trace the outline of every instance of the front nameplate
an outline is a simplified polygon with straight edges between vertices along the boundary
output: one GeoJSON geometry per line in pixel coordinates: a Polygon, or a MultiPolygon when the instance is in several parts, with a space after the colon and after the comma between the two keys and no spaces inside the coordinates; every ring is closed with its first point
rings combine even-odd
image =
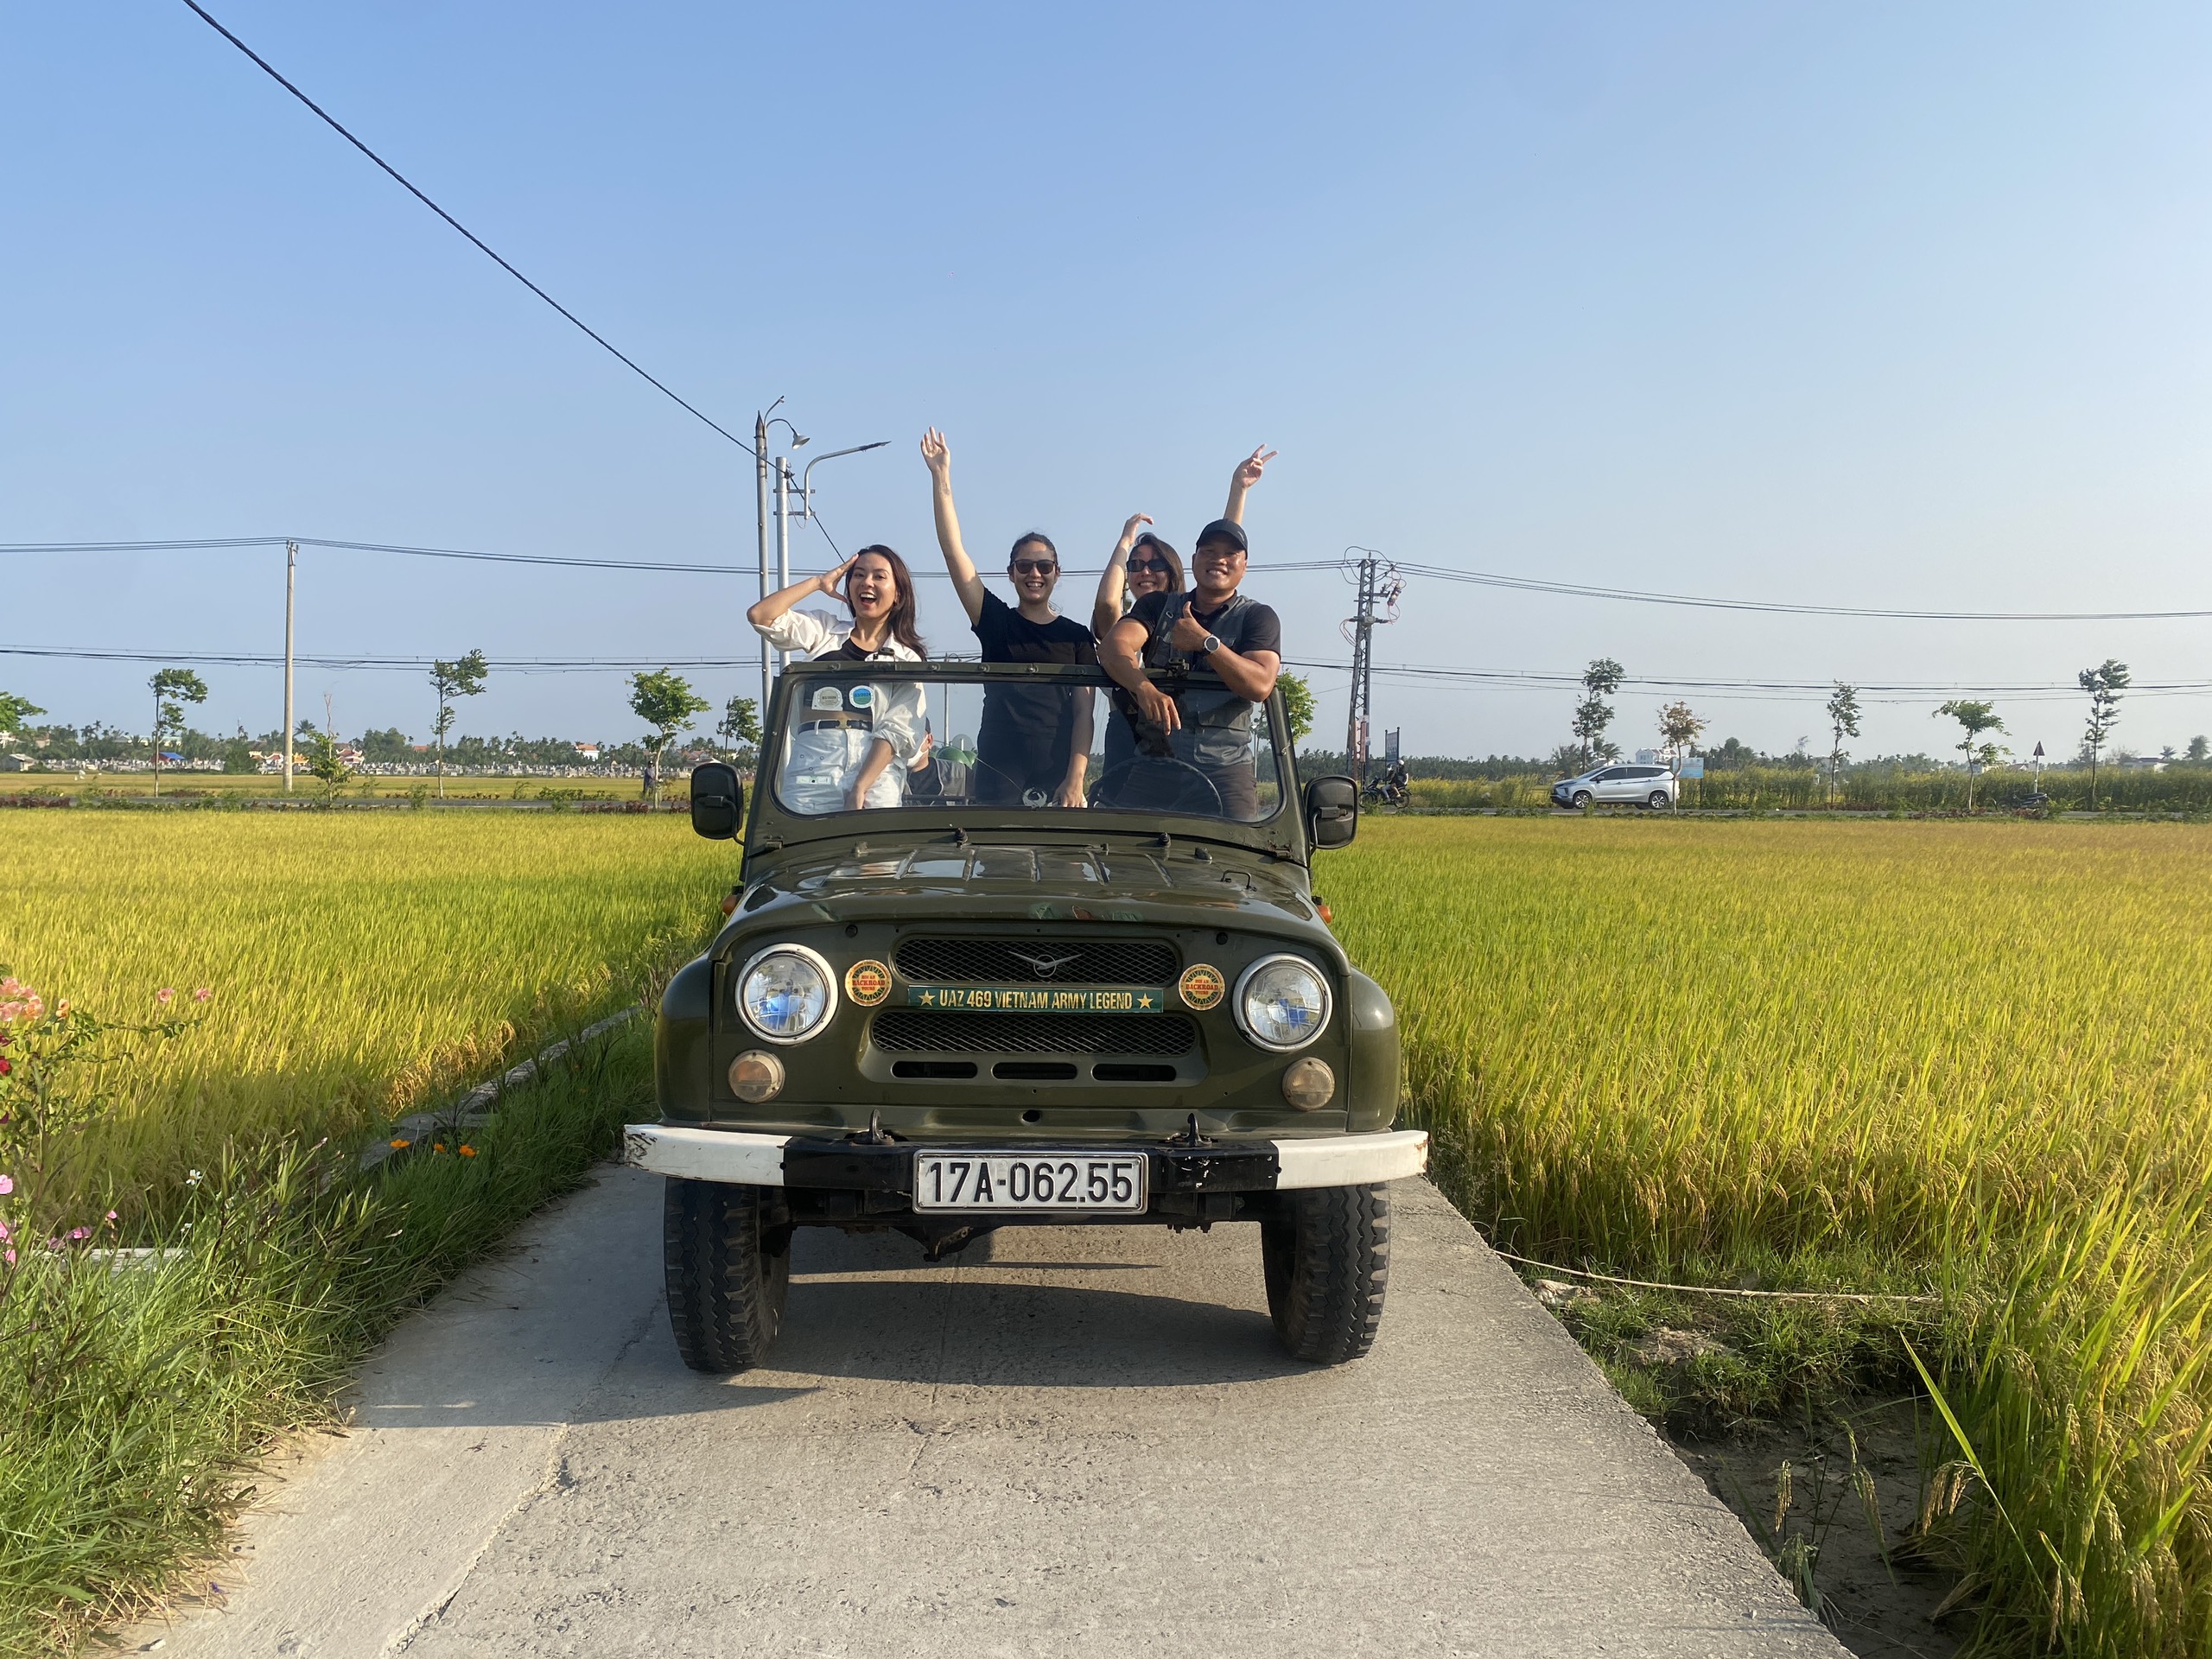
{"type": "Polygon", "coordinates": [[[911,1007],[1013,1012],[1077,1013],[1154,1013],[1167,1007],[1166,988],[1105,989],[1065,988],[1045,986],[917,985],[909,987],[906,1004],[911,1007]]]}

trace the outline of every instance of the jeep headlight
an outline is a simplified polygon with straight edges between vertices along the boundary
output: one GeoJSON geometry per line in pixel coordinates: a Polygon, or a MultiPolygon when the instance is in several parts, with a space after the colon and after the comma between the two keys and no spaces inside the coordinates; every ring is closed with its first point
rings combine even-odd
{"type": "Polygon", "coordinates": [[[1234,1005],[1237,1021],[1246,1035],[1261,1046],[1277,1052],[1304,1047],[1319,1035],[1327,1024],[1332,1002],[1325,977],[1313,963],[1298,956],[1279,955],[1261,959],[1247,968],[1238,982],[1234,1005]]]}
{"type": "Polygon", "coordinates": [[[834,976],[825,959],[803,945],[785,944],[766,948],[747,961],[737,978],[736,1001],[740,1014],[753,1032],[771,1043],[792,1044],[806,1040],[823,1028],[835,1006],[834,976]]]}

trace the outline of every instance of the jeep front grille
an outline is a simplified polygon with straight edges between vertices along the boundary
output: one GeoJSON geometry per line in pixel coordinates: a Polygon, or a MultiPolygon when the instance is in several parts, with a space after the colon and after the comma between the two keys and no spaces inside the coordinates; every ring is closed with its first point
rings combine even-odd
{"type": "Polygon", "coordinates": [[[1173,983],[1178,973],[1177,954],[1171,944],[1157,940],[1045,939],[987,938],[914,938],[902,940],[896,949],[896,966],[909,981],[925,982],[1115,984],[1160,986],[1173,983]]]}
{"type": "Polygon", "coordinates": [[[978,1054],[1063,1054],[1173,1057],[1189,1053],[1196,1045],[1193,1023],[1180,1014],[1147,1015],[998,1014],[972,1011],[899,1009],[877,1014],[871,1030],[877,1048],[889,1052],[978,1054]]]}

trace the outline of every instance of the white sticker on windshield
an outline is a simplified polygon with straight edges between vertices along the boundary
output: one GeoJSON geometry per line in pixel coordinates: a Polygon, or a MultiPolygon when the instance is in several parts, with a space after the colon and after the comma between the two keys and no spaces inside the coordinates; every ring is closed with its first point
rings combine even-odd
{"type": "Polygon", "coordinates": [[[843,700],[840,690],[833,685],[823,685],[815,689],[810,696],[810,707],[816,711],[839,710],[843,707],[843,700]]]}

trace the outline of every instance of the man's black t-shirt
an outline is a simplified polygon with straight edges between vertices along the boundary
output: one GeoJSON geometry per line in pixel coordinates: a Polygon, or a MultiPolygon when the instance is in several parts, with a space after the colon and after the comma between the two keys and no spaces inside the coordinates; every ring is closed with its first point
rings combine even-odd
{"type": "MultiPolygon", "coordinates": [[[[987,801],[1019,801],[1028,790],[1055,794],[1066,773],[1073,736],[1074,698],[1071,688],[993,685],[987,690],[977,738],[976,798],[987,801]]],[[[1088,627],[1064,615],[1041,625],[1031,621],[987,589],[974,627],[985,663],[1052,663],[1086,666],[1096,663],[1095,641],[1088,627]]]]}
{"type": "Polygon", "coordinates": [[[1197,595],[1155,594],[1140,599],[1128,615],[1146,626],[1149,641],[1143,658],[1147,666],[1160,668],[1189,665],[1190,687],[1177,698],[1184,728],[1177,734],[1177,753],[1202,766],[1238,763],[1249,751],[1253,703],[1224,686],[1202,652],[1182,652],[1170,643],[1160,624],[1172,601],[1177,613],[1187,605],[1194,620],[1239,655],[1262,651],[1281,654],[1281,620],[1273,607],[1238,594],[1211,612],[1198,608],[1197,595]]]}

